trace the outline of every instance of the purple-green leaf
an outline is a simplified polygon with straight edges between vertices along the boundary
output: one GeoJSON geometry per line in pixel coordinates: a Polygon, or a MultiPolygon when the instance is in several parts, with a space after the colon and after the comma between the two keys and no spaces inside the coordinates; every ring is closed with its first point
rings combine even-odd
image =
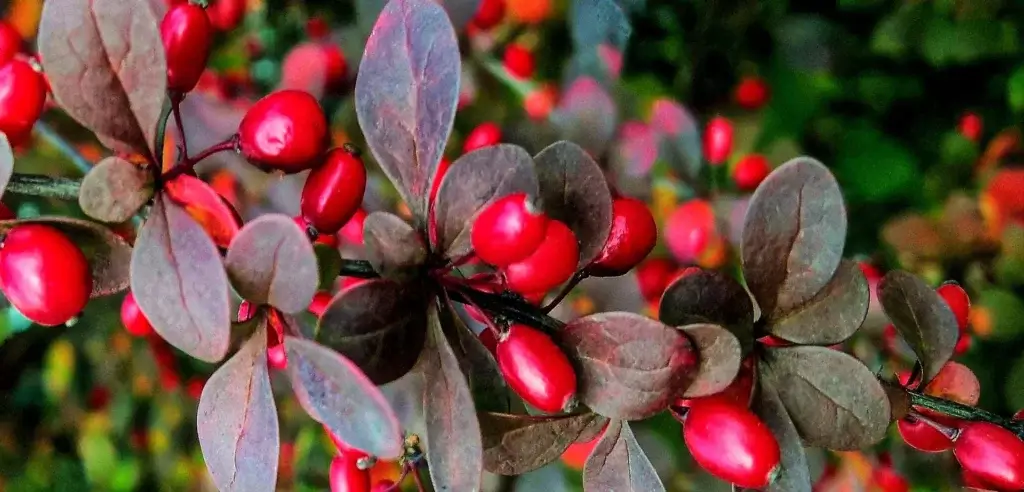
{"type": "Polygon", "coordinates": [[[459,89],[461,62],[457,39],[447,14],[436,2],[429,0],[391,0],[380,14],[369,38],[360,65],[355,90],[357,117],[369,147],[378,163],[394,184],[412,211],[418,226],[425,226],[431,185],[453,124],[459,89]]]}
{"type": "Polygon", "coordinates": [[[663,410],[688,387],[698,368],[698,354],[689,338],[682,333],[659,322],[634,313],[612,312],[592,315],[574,320],[559,334],[561,344],[576,367],[578,382],[578,398],[598,414],[617,419],[636,420],[650,417],[663,410]]]}
{"type": "Polygon", "coordinates": [[[831,281],[812,300],[781,318],[776,319],[767,326],[768,332],[775,336],[794,343],[804,345],[830,345],[842,342],[854,334],[867,317],[870,299],[869,286],[861,270],[855,262],[848,260],[843,260],[831,281]]]}
{"type": "Polygon", "coordinates": [[[450,258],[457,258],[471,252],[470,234],[474,218],[481,210],[494,201],[510,194],[520,192],[532,196],[538,196],[538,184],[532,158],[523,148],[508,144],[499,144],[474,151],[464,155],[455,160],[441,182],[434,205],[434,214],[437,233],[434,239],[436,248],[450,258]]]}
{"type": "Polygon", "coordinates": [[[748,287],[760,306],[763,317],[772,320],[782,317],[812,300],[831,280],[842,258],[847,226],[847,218],[842,195],[834,177],[822,163],[807,157],[800,157],[785,163],[769,175],[753,194],[745,217],[742,238],[742,255],[744,274],[748,287]]]}
{"type": "Polygon", "coordinates": [[[607,148],[615,133],[617,121],[617,106],[605,89],[595,79],[588,77],[580,77],[571,84],[560,98],[558,105],[552,115],[552,120],[556,126],[560,128],[562,137],[567,140],[577,143],[593,156],[601,156],[607,148]]]}
{"type": "Polygon", "coordinates": [[[79,196],[79,205],[86,214],[97,220],[112,223],[119,223],[130,219],[153,195],[152,174],[141,167],[119,157],[113,156],[104,159],[91,169],[82,181],[79,196]]]}
{"type": "Polygon", "coordinates": [[[692,383],[687,387],[682,396],[688,398],[695,398],[718,393],[726,389],[735,378],[738,373],[742,359],[742,354],[739,341],[732,333],[720,326],[712,324],[692,324],[679,328],[691,339],[699,353],[700,362],[692,383]]]}
{"type": "Polygon", "coordinates": [[[143,154],[152,158],[155,153],[155,141],[157,126],[166,96],[166,62],[159,27],[162,16],[147,2],[108,0],[49,0],[44,3],[39,27],[38,48],[51,90],[62,109],[84,126],[93,131],[106,146],[120,152],[143,154]]]}
{"type": "Polygon", "coordinates": [[[604,421],[602,417],[592,413],[560,416],[535,416],[485,412],[479,414],[484,450],[484,468],[490,472],[503,475],[519,475],[539,468],[558,459],[580,436],[594,421],[604,421]]]}
{"type": "Polygon", "coordinates": [[[424,402],[426,451],[434,490],[449,492],[470,492],[480,490],[483,467],[483,449],[480,426],[478,421],[470,388],[456,356],[443,332],[436,306],[430,306],[428,316],[428,339],[424,355],[424,402]]]}
{"type": "Polygon", "coordinates": [[[242,297],[258,305],[270,305],[287,313],[296,313],[308,307],[316,291],[320,279],[315,252],[304,231],[288,216],[276,214],[270,214],[259,217],[245,225],[230,243],[225,260],[225,265],[234,287],[242,297]]]}
{"type": "Polygon", "coordinates": [[[512,400],[511,393],[493,355],[476,334],[471,331],[454,311],[450,303],[440,304],[439,318],[443,329],[468,381],[478,411],[506,412],[510,410],[512,400]]]}
{"type": "Polygon", "coordinates": [[[694,179],[698,177],[703,164],[702,144],[698,125],[695,119],[687,109],[674,100],[663,98],[657,100],[652,104],[649,124],[660,136],[661,142],[659,152],[660,157],[668,162],[670,166],[687,179],[694,179]]]}
{"type": "Polygon", "coordinates": [[[959,332],[955,316],[948,305],[937,292],[916,276],[904,271],[895,270],[887,273],[879,283],[877,290],[880,303],[897,330],[917,355],[923,370],[923,383],[930,382],[952,356],[959,337],[959,332]]]}
{"type": "Polygon", "coordinates": [[[659,310],[659,317],[662,322],[671,326],[679,326],[700,323],[709,323],[721,325],[732,331],[745,351],[749,351],[753,344],[753,305],[748,293],[736,280],[724,273],[718,271],[701,269],[687,272],[668,287],[662,297],[659,310]]]}
{"type": "Polygon", "coordinates": [[[649,459],[640,447],[628,424],[619,420],[613,420],[602,438],[594,448],[586,462],[583,472],[583,487],[585,491],[649,492],[666,491],[649,459]]]}
{"type": "Polygon", "coordinates": [[[267,363],[266,320],[260,320],[260,326],[242,348],[214,373],[205,384],[199,401],[197,423],[199,441],[207,467],[217,488],[222,491],[254,492],[275,490],[280,446],[278,420],[267,363]]]}
{"type": "Polygon", "coordinates": [[[402,430],[392,410],[378,388],[351,362],[338,353],[314,342],[286,335],[285,346],[288,363],[287,373],[299,403],[314,420],[321,423],[336,436],[355,448],[384,459],[397,459],[402,453],[402,430]]]}
{"type": "Polygon", "coordinates": [[[186,211],[163,196],[158,196],[137,239],[131,256],[130,271],[131,290],[141,310],[157,332],[172,345],[194,357],[207,362],[215,362],[223,358],[229,346],[231,319],[231,309],[228,280],[219,251],[205,231],[186,211]]]}
{"type": "Polygon", "coordinates": [[[540,193],[544,210],[550,217],[565,223],[574,233],[580,246],[580,267],[586,266],[600,253],[611,229],[612,197],[602,170],[590,155],[581,147],[568,141],[559,141],[548,146],[535,156],[540,193]]]}
{"type": "Polygon", "coordinates": [[[764,489],[765,492],[812,492],[806,453],[799,434],[774,388],[766,385],[761,385],[756,394],[751,408],[768,427],[771,431],[779,445],[781,454],[779,473],[771,485],[764,489]]]}
{"type": "Polygon", "coordinates": [[[367,259],[378,273],[385,278],[399,280],[411,278],[426,261],[427,251],[422,236],[412,227],[401,218],[388,212],[378,211],[368,215],[364,222],[364,237],[367,259]]]}

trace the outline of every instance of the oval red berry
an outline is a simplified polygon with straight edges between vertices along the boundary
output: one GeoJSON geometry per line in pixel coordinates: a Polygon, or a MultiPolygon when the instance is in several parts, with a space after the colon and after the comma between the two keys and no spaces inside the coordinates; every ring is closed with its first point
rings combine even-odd
{"type": "Polygon", "coordinates": [[[525,193],[515,193],[502,198],[488,205],[475,219],[471,233],[471,243],[477,256],[482,260],[492,265],[500,267],[525,259],[535,252],[545,239],[548,221],[547,217],[537,208],[525,193]]]}
{"type": "Polygon", "coordinates": [[[626,197],[621,197],[613,200],[612,223],[608,238],[597,258],[591,266],[591,271],[596,275],[621,275],[639,264],[653,249],[657,240],[657,225],[648,207],[643,201],[626,197]]]}
{"type": "Polygon", "coordinates": [[[743,487],[760,488],[770,484],[779,466],[780,450],[775,437],[764,423],[748,409],[723,399],[708,398],[692,402],[683,425],[683,435],[687,446],[697,463],[714,476],[743,487]]]}
{"type": "Polygon", "coordinates": [[[362,203],[367,181],[366,170],[361,158],[345,149],[338,148],[332,150],[327,154],[325,162],[311,172],[307,178],[301,194],[300,205],[303,217],[318,233],[335,234],[351,219],[362,203]]]}
{"type": "Polygon", "coordinates": [[[1001,490],[1024,490],[1024,442],[1012,432],[997,425],[986,422],[968,422],[963,425],[953,447],[955,456],[965,471],[989,487],[1001,490]]]}
{"type": "Polygon", "coordinates": [[[161,23],[160,30],[165,52],[168,78],[167,87],[169,91],[187,93],[195,87],[206,66],[213,41],[213,28],[203,7],[190,3],[181,3],[171,8],[165,15],[161,23]]]}
{"type": "Polygon", "coordinates": [[[555,220],[549,220],[543,241],[537,249],[528,257],[504,268],[504,273],[509,289],[521,294],[534,296],[551,289],[569,280],[576,271],[579,258],[578,242],[573,232],[562,222],[555,220]]]}
{"type": "Polygon", "coordinates": [[[572,401],[576,391],[576,375],[568,359],[549,336],[527,325],[514,324],[499,342],[496,349],[496,358],[502,373],[511,388],[529,404],[545,412],[557,412],[566,410],[572,401]]]}
{"type": "Polygon", "coordinates": [[[11,229],[7,234],[0,249],[0,288],[14,307],[27,318],[41,325],[54,326],[63,324],[80,313],[89,299],[92,287],[92,278],[89,264],[81,250],[62,233],[53,227],[39,224],[24,224],[11,229]]]}
{"type": "Polygon", "coordinates": [[[268,95],[258,101],[249,109],[239,125],[239,147],[244,157],[256,166],[266,170],[278,170],[288,174],[295,173],[312,168],[321,162],[328,143],[328,124],[322,109],[316,99],[308,93],[294,90],[282,90],[268,95]]]}

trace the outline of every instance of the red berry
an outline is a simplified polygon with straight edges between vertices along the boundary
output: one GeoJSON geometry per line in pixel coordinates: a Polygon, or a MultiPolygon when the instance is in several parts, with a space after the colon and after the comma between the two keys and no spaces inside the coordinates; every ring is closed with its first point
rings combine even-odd
{"type": "Polygon", "coordinates": [[[531,119],[536,120],[543,120],[547,118],[557,103],[559,95],[558,90],[554,85],[548,84],[544,84],[528,93],[525,97],[524,102],[524,110],[531,119]]]}
{"type": "Polygon", "coordinates": [[[907,480],[902,476],[890,465],[882,465],[875,468],[872,473],[871,480],[871,487],[869,490],[873,492],[909,492],[910,486],[907,480]]]}
{"type": "Polygon", "coordinates": [[[166,58],[168,82],[167,90],[186,94],[194,88],[206,67],[213,41],[213,28],[203,7],[190,3],[181,3],[171,8],[163,18],[160,28],[166,58]]]}
{"type": "Polygon", "coordinates": [[[248,301],[242,301],[239,306],[236,317],[236,322],[242,323],[250,320],[256,313],[256,306],[252,303],[248,301]]]}
{"type": "Polygon", "coordinates": [[[336,148],[328,153],[324,163],[310,172],[302,191],[300,205],[303,218],[320,233],[335,234],[352,218],[361,205],[367,181],[366,169],[361,159],[355,154],[346,149],[336,148]]]}
{"type": "Polygon", "coordinates": [[[23,40],[19,32],[8,22],[0,20],[0,65],[4,64],[13,59],[21,50],[23,40]]]}
{"type": "Polygon", "coordinates": [[[468,134],[464,142],[463,153],[469,153],[478,149],[495,145],[500,143],[502,134],[501,129],[498,125],[492,122],[486,122],[479,125],[468,134]]]}
{"type": "Polygon", "coordinates": [[[578,471],[582,471],[588,458],[604,434],[607,428],[607,423],[600,433],[590,440],[585,442],[575,442],[569,446],[561,456],[561,460],[570,468],[578,471]]]}
{"type": "Polygon", "coordinates": [[[343,453],[332,460],[330,470],[330,492],[369,492],[371,483],[370,474],[368,470],[360,470],[357,463],[359,456],[347,453],[343,453]]]}
{"type": "Polygon", "coordinates": [[[306,34],[311,39],[319,39],[327,37],[330,33],[330,27],[326,20],[321,17],[312,17],[306,21],[306,34]]]}
{"type": "Polygon", "coordinates": [[[771,171],[771,167],[767,158],[760,154],[750,154],[745,156],[736,163],[732,173],[732,178],[738,189],[745,191],[751,191],[757,188],[764,179],[768,176],[771,171]]]}
{"type": "Polygon", "coordinates": [[[958,131],[966,138],[974,142],[978,142],[982,136],[983,130],[983,120],[978,114],[971,112],[967,112],[962,115],[958,125],[958,131]]]}
{"type": "Polygon", "coordinates": [[[312,168],[320,163],[329,140],[327,120],[321,107],[314,97],[305,92],[294,90],[282,90],[270,94],[257,101],[248,111],[239,125],[239,147],[245,158],[258,167],[269,170],[280,170],[288,175],[312,168]]]}
{"type": "Polygon", "coordinates": [[[708,398],[693,402],[683,425],[683,437],[695,461],[711,474],[723,480],[748,488],[761,488],[771,483],[778,469],[780,460],[780,449],[774,436],[768,428],[756,415],[746,408],[723,399],[708,398]]]}
{"type": "Polygon", "coordinates": [[[973,344],[973,337],[968,333],[961,333],[957,343],[954,349],[954,355],[958,356],[967,353],[970,349],[973,344]]]}
{"type": "Polygon", "coordinates": [[[341,229],[337,235],[346,243],[356,245],[363,245],[364,241],[363,232],[363,226],[367,213],[361,208],[356,210],[352,217],[341,229]]]}
{"type": "Polygon", "coordinates": [[[152,326],[141,311],[134,298],[133,294],[129,291],[123,300],[120,312],[122,322],[127,332],[133,336],[142,337],[150,335],[154,331],[152,326]]]}
{"type": "Polygon", "coordinates": [[[400,490],[395,487],[395,481],[385,479],[380,481],[373,485],[371,492],[390,492],[400,490]]]}
{"type": "Polygon", "coordinates": [[[733,382],[724,390],[716,394],[703,397],[689,399],[685,398],[678,398],[673,405],[674,407],[689,408],[694,402],[710,398],[717,398],[732,402],[738,405],[745,407],[749,406],[750,400],[752,395],[754,380],[754,366],[752,358],[747,358],[743,362],[733,382]]]}
{"type": "Polygon", "coordinates": [[[190,397],[195,400],[199,400],[201,396],[203,389],[205,385],[205,381],[201,378],[192,378],[187,381],[185,386],[186,394],[190,397]]]}
{"type": "Polygon", "coordinates": [[[268,346],[267,357],[269,367],[273,370],[285,370],[287,367],[287,358],[284,345],[283,343],[277,343],[276,345],[268,346]]]}
{"type": "Polygon", "coordinates": [[[244,0],[211,0],[206,10],[209,19],[212,26],[221,31],[230,31],[239,25],[245,13],[246,4],[244,0]]]}
{"type": "Polygon", "coordinates": [[[508,265],[503,269],[509,289],[520,294],[535,294],[547,291],[569,280],[575,273],[579,259],[579,249],[575,234],[562,222],[555,220],[549,220],[543,241],[535,251],[523,260],[508,265]]]}
{"type": "Polygon", "coordinates": [[[80,249],[62,233],[53,227],[39,224],[23,224],[15,227],[8,232],[0,248],[0,289],[14,307],[27,318],[41,325],[54,326],[63,324],[80,313],[89,299],[92,288],[92,277],[89,263],[80,249]]]}
{"type": "Polygon", "coordinates": [[[770,97],[770,89],[768,84],[764,79],[754,76],[749,76],[743,78],[737,86],[735,90],[734,97],[737,104],[745,109],[752,110],[757,110],[766,104],[770,97]]]}
{"type": "Polygon", "coordinates": [[[430,194],[430,204],[434,202],[441,183],[444,177],[450,168],[452,162],[445,158],[441,158],[435,173],[435,175],[430,194]]]}
{"type": "Polygon", "coordinates": [[[635,272],[638,282],[640,291],[643,297],[649,302],[659,302],[663,293],[670,283],[675,279],[679,272],[678,266],[673,261],[663,258],[653,258],[640,263],[637,267],[635,272]]]}
{"type": "Polygon", "coordinates": [[[18,216],[8,207],[2,203],[0,203],[0,220],[9,220],[14,219],[18,216]]]}
{"type": "Polygon", "coordinates": [[[314,296],[308,308],[308,311],[318,317],[321,317],[329,304],[333,297],[330,292],[322,291],[318,291],[314,296]]]}
{"type": "Polygon", "coordinates": [[[14,59],[0,66],[0,132],[6,133],[12,144],[18,144],[28,138],[32,127],[43,112],[47,93],[46,83],[42,75],[35,70],[28,62],[20,59],[14,59]]]}
{"type": "Polygon", "coordinates": [[[568,359],[552,339],[545,334],[529,326],[521,324],[513,324],[497,345],[496,358],[502,373],[511,388],[529,404],[545,412],[557,412],[570,409],[576,390],[576,375],[568,359]]]}
{"type": "Polygon", "coordinates": [[[733,125],[731,121],[724,117],[715,117],[708,123],[704,134],[703,145],[703,149],[706,159],[713,165],[719,165],[725,162],[729,157],[732,152],[733,142],[733,125]]]}
{"type": "Polygon", "coordinates": [[[498,24],[503,19],[505,12],[505,0],[482,0],[476,13],[472,21],[473,25],[482,30],[486,30],[498,24]]]}
{"type": "Polygon", "coordinates": [[[514,193],[492,203],[482,210],[474,221],[471,233],[471,242],[477,256],[489,264],[500,267],[525,259],[535,252],[545,239],[548,219],[525,193],[514,193]]]}
{"type": "Polygon", "coordinates": [[[721,240],[718,233],[717,222],[714,210],[708,201],[698,198],[687,201],[676,208],[667,219],[665,226],[665,241],[668,248],[678,260],[687,263],[703,264],[710,254],[714,253],[721,240]]]}
{"type": "Polygon", "coordinates": [[[643,201],[621,196],[613,201],[612,218],[612,226],[607,240],[598,256],[590,267],[593,274],[600,276],[614,276],[623,274],[644,260],[655,246],[657,239],[657,226],[649,209],[643,201]]]}
{"type": "Polygon", "coordinates": [[[953,447],[953,442],[941,432],[929,425],[911,417],[897,420],[897,428],[905,443],[909,446],[919,451],[931,453],[943,452],[953,447]]]}
{"type": "Polygon", "coordinates": [[[937,288],[936,291],[950,307],[955,316],[960,332],[964,333],[967,329],[970,310],[970,299],[967,293],[960,285],[955,282],[946,282],[937,288]]]}
{"type": "Polygon", "coordinates": [[[516,43],[510,43],[505,50],[503,60],[506,70],[514,77],[521,79],[528,79],[533,76],[535,69],[535,65],[534,56],[532,52],[520,44],[516,43]]]}
{"type": "Polygon", "coordinates": [[[1013,416],[1012,419],[1017,421],[1024,420],[1024,409],[1020,409],[1022,410],[1018,410],[1013,416]]]}
{"type": "Polygon", "coordinates": [[[1024,442],[1012,432],[994,424],[986,422],[968,422],[962,426],[953,446],[954,454],[964,470],[988,486],[1003,490],[1024,490],[1024,442]]]}

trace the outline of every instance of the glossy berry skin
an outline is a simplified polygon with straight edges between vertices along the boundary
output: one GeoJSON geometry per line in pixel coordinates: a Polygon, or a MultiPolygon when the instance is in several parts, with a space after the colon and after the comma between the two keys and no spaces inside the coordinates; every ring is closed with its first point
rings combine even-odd
{"type": "Polygon", "coordinates": [[[736,164],[731,174],[733,181],[738,189],[742,191],[753,191],[768,176],[771,171],[771,167],[767,158],[760,154],[749,154],[740,159],[736,164]]]}
{"type": "Polygon", "coordinates": [[[53,227],[39,224],[24,224],[9,230],[0,247],[0,289],[16,309],[27,318],[41,325],[54,326],[63,324],[80,313],[89,299],[92,288],[92,277],[89,263],[80,249],[62,233],[53,227]]]}
{"type": "Polygon", "coordinates": [[[500,143],[502,135],[500,126],[492,122],[486,122],[479,125],[468,134],[464,142],[463,149],[464,154],[486,147],[492,146],[500,143]]]}
{"type": "Polygon", "coordinates": [[[133,294],[129,291],[123,300],[120,312],[122,322],[127,332],[132,335],[138,337],[144,337],[152,334],[154,331],[153,327],[143,314],[135,300],[133,294]]]}
{"type": "Polygon", "coordinates": [[[692,402],[683,426],[683,436],[687,446],[696,462],[707,471],[718,478],[746,488],[762,488],[771,483],[779,466],[780,458],[780,449],[774,436],[765,424],[749,409],[721,399],[710,398],[692,402]]]}
{"type": "Polygon", "coordinates": [[[655,246],[657,239],[657,225],[646,203],[635,198],[620,197],[613,200],[612,217],[612,224],[608,238],[601,251],[590,267],[590,271],[597,276],[615,276],[623,274],[644,260],[655,246]]]}
{"type": "Polygon", "coordinates": [[[651,258],[638,265],[635,272],[641,294],[648,302],[659,302],[662,295],[668,286],[680,273],[678,265],[671,260],[663,258],[651,258]]]}
{"type": "Polygon", "coordinates": [[[955,456],[965,471],[989,487],[1001,490],[1024,490],[1024,443],[1012,432],[996,425],[986,422],[968,422],[962,426],[953,448],[955,456]]]}
{"type": "Polygon", "coordinates": [[[328,142],[328,124],[322,108],[314,97],[306,92],[294,90],[283,90],[269,94],[255,103],[244,116],[239,126],[239,147],[243,156],[253,164],[266,170],[278,170],[290,175],[311,168],[321,163],[328,142]]]}
{"type": "Polygon", "coordinates": [[[768,84],[764,79],[754,76],[743,77],[736,87],[734,95],[734,99],[739,106],[748,110],[757,110],[764,106],[768,101],[770,97],[770,88],[768,84]]]}
{"type": "Polygon", "coordinates": [[[577,384],[575,372],[566,356],[550,337],[532,327],[515,323],[498,343],[496,350],[496,357],[500,370],[511,388],[526,402],[540,410],[547,412],[559,412],[568,409],[573,402],[577,384]]]}
{"type": "Polygon", "coordinates": [[[46,83],[42,75],[35,70],[28,62],[20,59],[14,59],[0,66],[0,131],[6,133],[13,144],[26,140],[30,133],[32,127],[43,112],[47,93],[46,83]]]}
{"type": "Polygon", "coordinates": [[[161,36],[165,51],[168,78],[167,89],[172,92],[187,93],[195,87],[206,66],[213,42],[213,28],[203,7],[190,3],[181,3],[171,8],[164,17],[160,26],[161,36]]]}
{"type": "Polygon", "coordinates": [[[380,481],[373,485],[371,492],[390,492],[400,490],[400,489],[395,488],[395,482],[386,479],[380,481]]]}
{"type": "Polygon", "coordinates": [[[344,453],[337,456],[332,460],[330,470],[330,492],[370,492],[371,482],[370,474],[368,470],[360,470],[357,465],[358,456],[348,453],[344,453]]]}
{"type": "Polygon", "coordinates": [[[955,282],[947,282],[937,288],[936,291],[950,307],[957,321],[958,327],[961,333],[965,332],[968,325],[971,301],[967,293],[960,285],[955,282]]]}
{"type": "Polygon", "coordinates": [[[569,280],[575,273],[579,259],[579,249],[575,234],[562,222],[555,220],[550,220],[542,243],[531,255],[520,261],[506,266],[503,271],[510,290],[525,295],[535,295],[549,290],[569,280]]]}
{"type": "Polygon", "coordinates": [[[20,34],[13,25],[6,21],[0,20],[0,65],[4,64],[13,59],[21,50],[22,42],[22,38],[20,34]]]}
{"type": "Polygon", "coordinates": [[[506,48],[503,57],[503,62],[506,69],[512,76],[521,79],[528,79],[532,77],[535,71],[535,62],[533,53],[523,46],[517,43],[511,43],[506,48]]]}
{"type": "Polygon", "coordinates": [[[364,244],[363,226],[367,213],[361,208],[354,213],[352,217],[341,229],[338,234],[339,238],[348,244],[360,245],[364,244]]]}
{"type": "Polygon", "coordinates": [[[732,152],[733,142],[733,124],[729,119],[722,117],[714,117],[707,125],[703,138],[703,150],[706,158],[711,165],[720,165],[726,161],[732,152]]]}
{"type": "Polygon", "coordinates": [[[335,234],[350,220],[362,203],[367,181],[366,169],[362,161],[357,155],[342,148],[335,148],[327,154],[325,162],[311,172],[308,177],[301,193],[300,207],[303,218],[320,233],[335,234]]]}
{"type": "Polygon", "coordinates": [[[905,443],[909,446],[921,452],[934,453],[942,452],[953,448],[953,442],[941,432],[927,424],[918,420],[911,418],[905,418],[897,421],[897,428],[905,443]]]}
{"type": "Polygon", "coordinates": [[[471,233],[471,243],[477,256],[482,260],[492,265],[500,267],[525,259],[535,252],[544,240],[549,220],[525,193],[515,193],[497,200],[481,211],[474,221],[471,233]]]}
{"type": "Polygon", "coordinates": [[[961,118],[958,124],[958,131],[966,138],[974,142],[978,142],[981,138],[983,131],[983,121],[981,117],[975,113],[971,112],[966,112],[961,118]]]}
{"type": "Polygon", "coordinates": [[[471,23],[476,27],[482,30],[486,30],[491,28],[501,22],[505,14],[505,0],[482,0],[474,17],[471,23]]]}
{"type": "Polygon", "coordinates": [[[245,0],[211,0],[206,10],[212,26],[221,31],[230,31],[239,25],[245,13],[245,0]]]}

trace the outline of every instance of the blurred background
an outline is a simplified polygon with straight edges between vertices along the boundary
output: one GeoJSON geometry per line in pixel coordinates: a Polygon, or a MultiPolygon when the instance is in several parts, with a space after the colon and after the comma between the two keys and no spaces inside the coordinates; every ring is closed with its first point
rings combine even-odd
{"type": "MultiPolygon", "coordinates": [[[[965,286],[974,303],[956,360],[970,368],[981,383],[980,407],[1008,415],[1024,407],[1024,167],[1024,145],[1019,126],[1024,109],[1024,2],[1005,0],[839,0],[835,2],[771,0],[449,0],[444,2],[459,30],[463,56],[462,95],[447,159],[458,158],[481,125],[494,124],[500,141],[520,144],[533,152],[562,137],[577,141],[601,161],[619,192],[648,200],[659,221],[662,239],[650,262],[623,278],[586,282],[563,307],[563,316],[622,309],[654,314],[660,290],[651,291],[651,278],[690,264],[736,271],[736,239],[750,187],[743,177],[752,155],[775,167],[795,156],[810,155],[830,166],[843,188],[850,220],[846,255],[860,260],[869,280],[894,267],[914,271],[934,285],[953,279],[965,286]],[[707,123],[724,116],[734,129],[732,152],[721,158],[707,155],[700,144],[707,123]]],[[[0,309],[0,491],[58,491],[211,490],[196,438],[195,416],[197,397],[214,367],[188,358],[153,336],[133,336],[121,325],[121,295],[92,302],[74,327],[36,327],[11,308],[0,309]]],[[[331,116],[335,143],[360,143],[351,90],[366,38],[383,1],[212,0],[208,12],[220,32],[208,72],[183,107],[187,139],[197,150],[230,136],[248,105],[274,88],[302,88],[318,96],[331,116]]],[[[960,470],[949,453],[928,455],[909,450],[894,429],[876,449],[850,453],[811,452],[812,473],[822,491],[961,490],[960,470]]],[[[201,175],[247,218],[270,210],[296,214],[303,175],[280,179],[257,172],[237,156],[221,154],[200,166],[201,175]]],[[[320,428],[301,411],[285,389],[278,400],[282,425],[281,490],[326,490],[332,445],[320,428]]],[[[676,422],[666,414],[638,425],[638,437],[671,491],[716,491],[730,488],[702,473],[687,455],[676,422]]],[[[846,347],[882,375],[908,370],[912,359],[874,302],[867,325],[846,347]]],[[[577,444],[558,462],[514,481],[487,478],[493,490],[577,491],[588,446],[577,444]]],[[[76,177],[83,173],[43,132],[17,150],[17,171],[76,177]]],[[[22,35],[26,52],[32,53],[41,0],[13,0],[0,3],[5,20],[22,35]]],[[[55,108],[43,116],[46,126],[64,136],[92,163],[106,154],[87,133],[55,108]]],[[[20,217],[48,214],[82,216],[76,205],[9,195],[3,200],[20,217]]],[[[395,192],[379,172],[372,177],[364,204],[366,211],[397,208],[395,192]]],[[[346,257],[359,257],[361,237],[341,234],[339,245],[346,257]]],[[[372,472],[379,477],[397,477],[397,465],[382,462],[372,472]]],[[[181,136],[171,132],[169,151],[181,136]]],[[[131,223],[118,229],[131,238],[131,223]]]]}

